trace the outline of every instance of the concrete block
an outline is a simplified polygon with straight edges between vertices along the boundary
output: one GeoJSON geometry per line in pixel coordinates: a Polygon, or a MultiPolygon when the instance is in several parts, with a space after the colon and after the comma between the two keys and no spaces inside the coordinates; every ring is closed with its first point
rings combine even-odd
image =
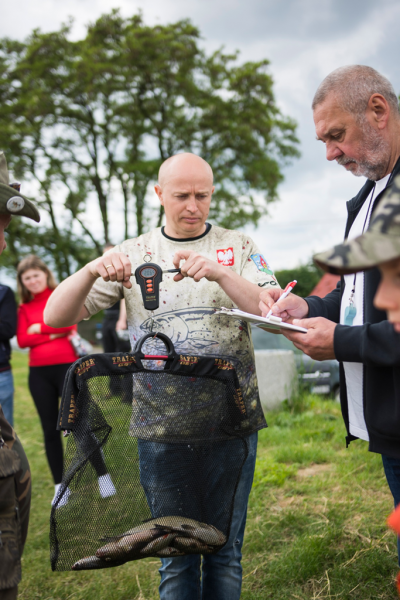
{"type": "Polygon", "coordinates": [[[271,410],[277,408],[281,402],[292,397],[293,394],[297,392],[298,384],[297,371],[293,351],[289,350],[255,350],[255,359],[260,398],[264,410],[271,410]]]}

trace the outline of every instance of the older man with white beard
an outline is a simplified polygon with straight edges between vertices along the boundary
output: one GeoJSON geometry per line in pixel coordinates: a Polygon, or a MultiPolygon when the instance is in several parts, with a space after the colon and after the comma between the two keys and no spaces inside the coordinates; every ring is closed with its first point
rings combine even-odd
{"type": "MultiPolygon", "coordinates": [[[[271,308],[274,314],[307,328],[307,334],[285,333],[302,351],[318,361],[336,357],[340,362],[342,411],[347,430],[347,443],[358,438],[369,442],[369,450],[381,454],[386,476],[396,504],[400,504],[400,335],[388,320],[386,312],[375,307],[372,303],[381,278],[378,268],[343,276],[336,289],[324,298],[311,297],[303,299],[292,294],[276,305],[282,290],[267,290],[262,292],[260,305],[263,315],[271,308]]],[[[325,144],[327,160],[334,160],[356,176],[365,176],[367,180],[356,197],[347,203],[348,217],[344,238],[354,239],[368,229],[370,220],[381,200],[384,190],[392,187],[395,176],[400,173],[400,119],[398,99],[390,82],[371,67],[363,66],[348,66],[336,70],[326,77],[317,90],[312,105],[317,138],[325,144]]]]}

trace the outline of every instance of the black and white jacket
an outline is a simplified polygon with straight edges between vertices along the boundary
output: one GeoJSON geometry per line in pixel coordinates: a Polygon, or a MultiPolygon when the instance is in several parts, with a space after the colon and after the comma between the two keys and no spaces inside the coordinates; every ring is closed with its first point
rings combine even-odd
{"type": "MultiPolygon", "coordinates": [[[[369,450],[400,459],[400,334],[396,333],[385,312],[374,307],[373,300],[380,282],[380,273],[378,268],[364,272],[364,325],[352,327],[338,324],[334,334],[334,351],[337,359],[340,363],[340,377],[341,387],[340,392],[342,413],[347,429],[347,444],[356,438],[349,433],[348,403],[343,362],[356,362],[363,363],[363,395],[364,415],[369,437],[369,450]]],[[[344,288],[343,276],[336,288],[323,299],[312,295],[306,299],[309,306],[309,318],[321,316],[339,324],[341,299],[344,288]]],[[[348,216],[345,233],[346,238],[358,213],[371,191],[374,182],[367,180],[360,192],[347,203],[348,216]]],[[[390,177],[387,187],[390,187],[395,176],[400,173],[400,157],[390,177]]],[[[373,208],[374,212],[383,195],[383,191],[375,199],[373,208]]]]}

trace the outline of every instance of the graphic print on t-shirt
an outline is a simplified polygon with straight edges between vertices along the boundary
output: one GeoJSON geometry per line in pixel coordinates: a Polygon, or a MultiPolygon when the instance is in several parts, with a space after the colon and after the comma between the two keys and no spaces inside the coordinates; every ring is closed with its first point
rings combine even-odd
{"type": "Polygon", "coordinates": [[[217,249],[217,259],[218,263],[222,264],[225,266],[233,266],[234,264],[234,256],[233,249],[231,246],[230,248],[224,249],[217,249]]]}
{"type": "Polygon", "coordinates": [[[273,272],[269,265],[262,254],[258,253],[256,253],[251,255],[251,258],[255,264],[258,270],[264,272],[269,275],[273,276],[273,272]]]}
{"type": "Polygon", "coordinates": [[[192,307],[179,310],[175,310],[154,316],[152,325],[152,317],[149,318],[142,323],[140,327],[144,335],[151,331],[151,325],[154,331],[160,331],[176,342],[174,344],[177,353],[183,353],[199,351],[212,346],[219,346],[218,336],[207,327],[209,323],[209,318],[215,313],[215,309],[200,307],[192,307]]]}

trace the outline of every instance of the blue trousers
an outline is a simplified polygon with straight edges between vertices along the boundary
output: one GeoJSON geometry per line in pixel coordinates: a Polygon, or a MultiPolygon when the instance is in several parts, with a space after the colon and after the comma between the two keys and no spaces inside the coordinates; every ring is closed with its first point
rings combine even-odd
{"type": "Polygon", "coordinates": [[[0,403],[2,407],[5,417],[12,427],[14,425],[13,418],[13,406],[14,390],[13,377],[11,369],[6,371],[0,372],[0,403]]]}
{"type": "MultiPolygon", "coordinates": [[[[382,460],[385,473],[388,484],[394,499],[394,506],[396,507],[400,502],[400,459],[396,459],[382,454],[382,460]]],[[[398,536],[397,540],[399,563],[400,567],[400,537],[398,536]]]]}
{"type": "MultiPolygon", "coordinates": [[[[254,474],[258,435],[254,433],[247,437],[248,454],[236,484],[232,486],[233,465],[243,448],[243,441],[235,440],[217,443],[218,461],[213,461],[209,472],[203,472],[202,477],[192,468],[192,474],[189,470],[191,463],[187,460],[187,477],[182,476],[185,469],[185,453],[173,449],[173,445],[139,440],[139,453],[141,480],[153,517],[171,514],[176,515],[181,514],[222,527],[224,489],[228,500],[236,489],[228,541],[222,549],[215,554],[203,556],[195,555],[162,559],[162,565],[160,569],[161,579],[159,590],[161,600],[240,600],[242,579],[241,552],[246,521],[248,500],[252,485],[254,474]],[[196,493],[196,477],[206,489],[206,498],[200,501],[196,493]],[[204,503],[208,515],[208,519],[204,519],[204,503]],[[192,512],[187,514],[188,505],[192,512]]],[[[190,446],[186,445],[185,451],[190,453],[190,446]]]]}

